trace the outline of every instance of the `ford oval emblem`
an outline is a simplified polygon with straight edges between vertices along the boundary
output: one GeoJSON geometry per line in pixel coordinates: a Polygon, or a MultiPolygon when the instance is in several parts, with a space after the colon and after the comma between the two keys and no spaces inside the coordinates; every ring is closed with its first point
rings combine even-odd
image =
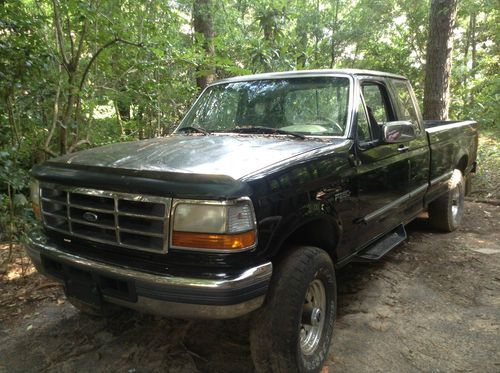
{"type": "Polygon", "coordinates": [[[94,213],[90,212],[85,212],[83,215],[83,217],[86,221],[91,222],[96,222],[98,219],[98,215],[94,213]]]}

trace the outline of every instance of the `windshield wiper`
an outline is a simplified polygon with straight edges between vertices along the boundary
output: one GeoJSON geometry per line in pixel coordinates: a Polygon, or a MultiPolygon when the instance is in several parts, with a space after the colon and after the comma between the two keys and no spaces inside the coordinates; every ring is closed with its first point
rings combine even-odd
{"type": "Polygon", "coordinates": [[[231,129],[229,132],[248,134],[271,134],[290,135],[301,139],[305,139],[305,136],[299,133],[287,131],[276,128],[261,126],[257,126],[253,127],[248,127],[231,129]]]}
{"type": "Polygon", "coordinates": [[[175,132],[194,132],[201,133],[206,136],[210,134],[210,132],[202,127],[196,126],[187,126],[180,128],[175,132]]]}

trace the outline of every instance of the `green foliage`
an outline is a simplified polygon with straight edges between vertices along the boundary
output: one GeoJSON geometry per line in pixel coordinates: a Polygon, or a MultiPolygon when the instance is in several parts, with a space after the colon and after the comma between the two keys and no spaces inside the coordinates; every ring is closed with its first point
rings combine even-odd
{"type": "Polygon", "coordinates": [[[500,70],[500,52],[498,23],[500,19],[500,9],[497,1],[485,0],[464,0],[459,9],[459,15],[457,26],[460,36],[456,38],[454,48],[454,63],[452,73],[452,92],[451,111],[450,116],[458,118],[472,118],[478,121],[482,128],[495,131],[499,129],[500,109],[500,78],[498,74],[500,70]]]}
{"type": "MultiPolygon", "coordinates": [[[[0,171],[3,178],[0,182],[2,227],[5,227],[6,211],[15,211],[14,216],[24,216],[23,198],[14,196],[27,192],[27,172],[34,164],[61,153],[114,142],[146,138],[168,134],[177,124],[197,95],[196,77],[215,70],[217,78],[261,72],[322,68],[360,68],[384,70],[405,75],[411,80],[418,97],[422,99],[429,2],[408,0],[322,0],[266,1],[232,0],[212,1],[211,14],[215,36],[213,40],[215,52],[213,56],[205,53],[203,36],[194,33],[192,20],[194,0],[163,1],[155,0],[85,2],[80,0],[19,0],[0,3],[0,171]],[[65,149],[62,144],[65,137],[69,142],[65,149]],[[57,18],[61,28],[57,34],[57,18]]],[[[500,114],[500,94],[498,26],[500,8],[495,0],[464,0],[460,2],[455,35],[451,87],[451,118],[479,120],[482,128],[497,131],[500,114]]]]}
{"type": "Polygon", "coordinates": [[[17,148],[8,149],[0,151],[0,241],[14,242],[23,239],[28,231],[33,227],[34,223],[33,217],[26,194],[28,187],[28,176],[26,171],[17,164],[16,155],[17,148]]]}
{"type": "Polygon", "coordinates": [[[500,130],[497,128],[492,130],[488,128],[482,131],[479,141],[478,153],[477,155],[478,169],[473,181],[473,191],[474,195],[479,195],[487,198],[500,199],[500,174],[498,171],[500,168],[500,145],[498,141],[500,134],[500,130]]]}

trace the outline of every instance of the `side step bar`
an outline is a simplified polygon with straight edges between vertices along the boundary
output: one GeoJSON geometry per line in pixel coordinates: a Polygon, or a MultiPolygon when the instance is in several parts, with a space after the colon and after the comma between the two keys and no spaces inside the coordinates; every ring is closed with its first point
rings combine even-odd
{"type": "Polygon", "coordinates": [[[355,262],[370,262],[379,260],[381,258],[391,250],[405,240],[406,240],[407,236],[404,226],[400,224],[397,228],[385,235],[381,238],[356,255],[353,260],[355,262]]]}

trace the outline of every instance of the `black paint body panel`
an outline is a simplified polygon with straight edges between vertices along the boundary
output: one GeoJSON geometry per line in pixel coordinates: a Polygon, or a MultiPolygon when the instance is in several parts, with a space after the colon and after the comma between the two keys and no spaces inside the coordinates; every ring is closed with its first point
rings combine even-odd
{"type": "MultiPolygon", "coordinates": [[[[466,174],[476,159],[477,133],[474,123],[428,134],[420,118],[418,125],[422,128],[416,139],[409,142],[408,153],[398,153],[397,144],[374,143],[371,148],[362,148],[356,139],[356,123],[359,89],[359,82],[368,74],[352,72],[353,83],[351,103],[352,117],[346,138],[308,138],[303,140],[286,136],[260,135],[175,135],[164,138],[111,145],[64,156],[33,168],[33,177],[41,181],[66,185],[179,198],[224,200],[247,196],[253,201],[258,227],[258,246],[252,250],[230,254],[219,254],[169,249],[167,255],[144,253],[78,240],[63,244],[63,235],[48,233],[63,246],[92,258],[160,273],[164,268],[194,271],[198,274],[209,273],[214,266],[228,271],[275,259],[288,247],[287,242],[318,246],[328,251],[337,263],[345,263],[359,251],[384,234],[414,218],[425,207],[428,188],[433,192],[432,199],[444,192],[431,183],[436,174],[454,169],[463,155],[467,155],[466,174]],[[463,127],[468,133],[462,136],[463,127]]],[[[389,79],[403,79],[397,76],[378,74],[369,78],[383,81],[392,90],[389,79]]],[[[396,105],[396,116],[401,113],[396,105]]]]}

